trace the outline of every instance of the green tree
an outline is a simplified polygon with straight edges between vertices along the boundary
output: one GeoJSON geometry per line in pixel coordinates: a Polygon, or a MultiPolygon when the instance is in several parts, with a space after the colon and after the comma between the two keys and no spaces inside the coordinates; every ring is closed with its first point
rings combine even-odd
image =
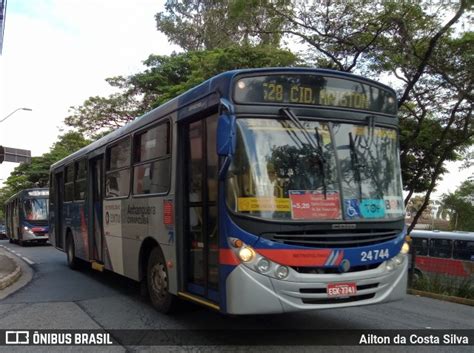
{"type": "Polygon", "coordinates": [[[289,51],[278,49],[268,46],[234,46],[221,49],[181,53],[168,56],[151,55],[144,62],[146,69],[142,72],[126,77],[108,78],[107,82],[121,91],[108,97],[92,97],[86,100],[82,106],[71,107],[70,114],[65,120],[66,124],[90,136],[103,131],[119,127],[150,110],[160,105],[215,75],[228,70],[257,67],[292,66],[299,64],[298,58],[289,51]]]}
{"type": "MultiPolygon", "coordinates": [[[[473,142],[472,106],[474,45],[473,32],[465,29],[472,19],[472,1],[460,0],[456,5],[447,3],[378,1],[374,2],[330,1],[321,2],[295,1],[251,1],[237,0],[213,1],[182,0],[167,2],[165,10],[156,16],[157,28],[165,33],[171,42],[178,44],[185,50],[212,49],[208,52],[192,52],[176,55],[174,63],[181,61],[178,65],[170,65],[171,72],[159,75],[164,58],[150,57],[159,66],[128,78],[116,78],[123,89],[130,92],[140,106],[137,111],[144,111],[159,104],[206,78],[207,60],[202,60],[197,68],[189,65],[189,57],[205,58],[216,50],[232,48],[233,43],[244,44],[266,43],[274,47],[286,42],[299,43],[305,50],[306,64],[361,74],[376,79],[382,76],[389,77],[398,92],[401,130],[401,159],[404,170],[404,189],[409,193],[405,200],[406,205],[414,193],[425,193],[424,201],[414,218],[411,229],[428,205],[431,194],[440,178],[446,171],[444,165],[446,161],[462,159],[473,142]]],[[[71,126],[84,127],[90,131],[100,125],[91,116],[101,108],[90,104],[89,116],[76,109],[68,119],[71,126]]],[[[249,67],[264,66],[258,60],[248,61],[249,67]]],[[[242,59],[234,49],[230,60],[242,59]]],[[[241,67],[223,65],[224,69],[241,67]]]]}
{"type": "Polygon", "coordinates": [[[307,58],[318,66],[362,74],[374,78],[384,75],[391,77],[398,91],[402,137],[401,142],[401,158],[404,171],[404,187],[408,194],[405,200],[406,205],[415,191],[425,193],[425,200],[414,218],[410,231],[429,203],[430,196],[442,174],[446,172],[444,165],[446,161],[460,159],[473,142],[472,101],[473,83],[473,32],[467,31],[461,25],[470,23],[472,12],[472,1],[462,0],[454,6],[440,3],[438,7],[429,2],[336,2],[328,1],[320,3],[297,1],[291,6],[281,7],[265,2],[261,6],[268,6],[267,13],[280,17],[283,25],[278,34],[299,40],[307,47],[307,58]],[[457,31],[452,30],[457,25],[457,31]]]}
{"type": "Polygon", "coordinates": [[[7,199],[16,193],[26,188],[41,187],[47,187],[49,179],[49,170],[51,165],[81,148],[89,144],[91,141],[84,138],[82,134],[77,132],[72,131],[64,134],[59,137],[58,141],[53,144],[49,151],[41,156],[32,158],[31,163],[27,164],[21,164],[15,168],[5,182],[5,186],[0,189],[0,214],[0,218],[3,218],[3,205],[7,199]]]}
{"type": "Polygon", "coordinates": [[[474,231],[474,182],[470,181],[466,181],[461,184],[461,186],[453,193],[444,194],[441,201],[443,208],[449,210],[451,227],[455,230],[474,231]]]}
{"type": "MultiPolygon", "coordinates": [[[[179,1],[166,1],[165,10],[155,15],[158,30],[166,34],[170,42],[177,44],[186,51],[208,50],[219,49],[240,45],[271,45],[278,48],[281,37],[279,33],[283,25],[282,18],[272,14],[269,5],[270,1],[266,0],[183,0],[179,1]]],[[[286,0],[272,1],[277,6],[286,6],[292,2],[286,0]]]]}

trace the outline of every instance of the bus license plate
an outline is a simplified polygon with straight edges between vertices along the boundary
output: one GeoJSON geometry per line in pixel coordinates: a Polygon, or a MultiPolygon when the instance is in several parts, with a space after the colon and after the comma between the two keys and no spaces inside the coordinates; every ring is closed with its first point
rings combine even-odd
{"type": "Polygon", "coordinates": [[[327,287],[327,293],[329,297],[345,297],[349,296],[354,295],[357,293],[357,287],[355,282],[350,282],[348,283],[329,283],[327,287]]]}

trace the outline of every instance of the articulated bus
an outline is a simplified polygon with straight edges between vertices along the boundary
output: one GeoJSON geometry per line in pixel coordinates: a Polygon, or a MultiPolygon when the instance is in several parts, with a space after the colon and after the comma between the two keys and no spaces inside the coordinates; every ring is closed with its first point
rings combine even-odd
{"type": "Polygon", "coordinates": [[[454,231],[456,232],[441,231],[411,230],[410,235],[415,253],[415,274],[417,278],[425,276],[440,276],[453,279],[464,280],[474,280],[474,232],[454,231]]]}
{"type": "Polygon", "coordinates": [[[49,190],[42,188],[36,188],[32,189],[26,189],[19,192],[7,200],[5,204],[5,220],[7,237],[11,243],[17,243],[22,246],[27,243],[35,242],[40,243],[45,243],[49,240],[48,224],[49,190]]]}
{"type": "Polygon", "coordinates": [[[214,77],[51,166],[50,213],[51,236],[56,247],[66,252],[69,265],[76,268],[79,259],[90,263],[94,269],[112,271],[147,285],[152,305],[162,312],[171,311],[180,297],[229,314],[277,313],[378,303],[404,298],[406,291],[408,245],[405,241],[404,212],[399,155],[397,103],[394,90],[374,81],[345,73],[321,69],[269,68],[229,71],[214,77]]]}

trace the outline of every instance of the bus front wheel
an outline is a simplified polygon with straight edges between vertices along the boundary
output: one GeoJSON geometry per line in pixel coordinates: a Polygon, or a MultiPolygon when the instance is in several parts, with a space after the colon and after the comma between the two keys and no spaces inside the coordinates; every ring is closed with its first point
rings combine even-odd
{"type": "Polygon", "coordinates": [[[147,281],[149,296],[152,304],[158,312],[169,313],[173,311],[177,298],[169,292],[169,278],[166,263],[163,255],[159,247],[155,247],[152,251],[149,257],[147,271],[147,281]]]}

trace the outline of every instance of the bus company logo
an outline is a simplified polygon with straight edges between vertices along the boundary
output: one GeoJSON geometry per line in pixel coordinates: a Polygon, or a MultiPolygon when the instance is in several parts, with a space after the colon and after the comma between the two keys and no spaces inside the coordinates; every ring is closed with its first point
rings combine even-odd
{"type": "Polygon", "coordinates": [[[294,258],[325,258],[326,256],[326,254],[317,253],[313,252],[296,252],[292,254],[294,258]]]}
{"type": "Polygon", "coordinates": [[[29,343],[29,331],[6,331],[5,334],[5,344],[10,345],[28,345],[29,343]]]}
{"type": "Polygon", "coordinates": [[[332,229],[337,230],[349,230],[356,229],[356,224],[332,224],[332,229]]]}

